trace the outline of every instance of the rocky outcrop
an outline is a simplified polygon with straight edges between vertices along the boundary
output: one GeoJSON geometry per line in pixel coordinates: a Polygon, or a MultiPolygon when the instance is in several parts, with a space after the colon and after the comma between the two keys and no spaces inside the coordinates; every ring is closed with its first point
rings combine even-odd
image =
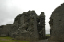
{"type": "Polygon", "coordinates": [[[51,42],[51,41],[58,42],[64,42],[64,3],[62,4],[60,5],[62,6],[57,7],[52,14],[50,18],[50,21],[49,21],[51,29],[51,36],[49,40],[51,42]]]}

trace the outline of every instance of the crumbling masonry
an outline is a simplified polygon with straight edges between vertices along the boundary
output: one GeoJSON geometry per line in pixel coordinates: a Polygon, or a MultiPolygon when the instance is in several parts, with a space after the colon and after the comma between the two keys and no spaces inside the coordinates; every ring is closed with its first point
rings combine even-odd
{"type": "Polygon", "coordinates": [[[28,12],[23,12],[22,14],[20,14],[14,19],[14,23],[13,24],[5,25],[4,26],[0,26],[0,30],[1,30],[0,36],[10,36],[16,39],[19,39],[19,40],[39,40],[39,39],[45,39],[45,15],[44,15],[44,12],[41,12],[41,15],[39,16],[35,12],[35,11],[28,11],[28,12]],[[5,29],[5,30],[4,30],[5,29]],[[4,32],[3,31],[4,31],[4,32]],[[6,33],[5,33],[6,32],[6,33]]]}
{"type": "Polygon", "coordinates": [[[52,11],[52,14],[50,18],[49,25],[50,23],[50,36],[48,40],[45,40],[43,41],[43,39],[47,38],[45,36],[45,17],[44,12],[40,12],[42,13],[38,16],[35,12],[36,11],[32,11],[24,12],[21,14],[20,14],[17,16],[16,17],[14,20],[14,23],[13,24],[9,24],[0,26],[0,36],[10,36],[14,38],[14,39],[21,40],[33,40],[31,41],[38,40],[42,40],[41,42],[59,42],[64,42],[64,3],[62,4],[60,5],[62,6],[57,7],[54,11],[53,13],[52,11]]]}
{"type": "Polygon", "coordinates": [[[50,18],[49,24],[50,22],[50,26],[51,30],[50,28],[51,33],[51,37],[49,39],[50,42],[54,41],[55,42],[64,42],[64,4],[61,4],[61,6],[57,7],[52,14],[50,18]]]}

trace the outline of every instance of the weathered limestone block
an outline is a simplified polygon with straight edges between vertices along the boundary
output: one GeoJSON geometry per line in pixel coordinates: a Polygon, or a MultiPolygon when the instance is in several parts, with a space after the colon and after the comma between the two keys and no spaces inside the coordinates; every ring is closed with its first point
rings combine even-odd
{"type": "Polygon", "coordinates": [[[56,8],[52,14],[50,18],[50,22],[48,23],[50,23],[51,31],[51,36],[49,40],[53,41],[57,41],[62,42],[63,41],[64,42],[64,4],[62,4],[62,5],[56,8]]]}

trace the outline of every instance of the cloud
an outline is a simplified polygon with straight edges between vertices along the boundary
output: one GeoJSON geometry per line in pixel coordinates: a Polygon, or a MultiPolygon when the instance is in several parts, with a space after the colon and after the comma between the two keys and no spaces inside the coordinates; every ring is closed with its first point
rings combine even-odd
{"type": "Polygon", "coordinates": [[[50,29],[48,22],[49,22],[49,18],[52,13],[56,7],[60,5],[60,4],[64,2],[63,0],[0,0],[0,25],[12,23],[14,22],[14,18],[19,14],[23,12],[26,12],[30,10],[35,10],[38,15],[42,12],[45,12],[46,18],[46,32],[49,33],[49,29],[50,29]]]}
{"type": "Polygon", "coordinates": [[[12,24],[13,24],[14,19],[7,18],[3,21],[2,21],[1,25],[12,24]]]}

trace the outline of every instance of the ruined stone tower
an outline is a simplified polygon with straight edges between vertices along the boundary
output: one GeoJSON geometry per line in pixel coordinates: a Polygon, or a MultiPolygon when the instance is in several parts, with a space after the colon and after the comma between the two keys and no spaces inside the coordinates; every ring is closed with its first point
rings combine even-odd
{"type": "MultiPolygon", "coordinates": [[[[14,24],[16,26],[17,29],[16,29],[16,31],[14,29],[12,29],[13,31],[11,31],[12,32],[12,35],[11,36],[14,36],[14,35],[17,36],[15,38],[19,38],[20,37],[21,38],[27,39],[28,38],[28,39],[39,40],[39,39],[45,39],[45,15],[44,15],[44,12],[41,12],[41,15],[39,16],[35,13],[35,11],[28,11],[28,12],[23,12],[22,14],[20,14],[15,18],[15,20],[14,20],[14,24]],[[18,37],[17,37],[18,36],[18,37]]],[[[13,27],[12,27],[13,28],[13,27]]]]}
{"type": "MultiPolygon", "coordinates": [[[[26,36],[26,38],[28,38],[28,39],[34,39],[35,40],[35,39],[44,39],[45,38],[45,15],[44,15],[44,12],[41,12],[41,15],[39,16],[35,13],[35,11],[28,11],[28,12],[23,12],[22,14],[20,14],[15,18],[15,20],[14,20],[14,24],[17,24],[18,28],[17,32],[19,32],[19,35],[23,36],[25,38],[25,36],[26,36]],[[26,36],[26,33],[29,34],[26,36]],[[22,35],[24,33],[25,35],[22,35]],[[28,36],[29,35],[29,36],[28,36]]],[[[21,38],[22,38],[22,37],[21,38]]]]}
{"type": "Polygon", "coordinates": [[[40,39],[44,39],[45,37],[45,17],[44,12],[41,12],[40,16],[37,17],[40,17],[36,20],[38,21],[37,26],[39,34],[40,39]]]}
{"type": "Polygon", "coordinates": [[[10,36],[16,39],[21,40],[34,40],[32,41],[37,40],[45,39],[45,17],[44,12],[40,12],[42,13],[38,16],[35,12],[36,11],[27,11],[29,12],[24,12],[21,14],[20,14],[17,16],[16,17],[14,20],[14,23],[12,24],[4,25],[0,26],[0,36],[10,36]]]}
{"type": "Polygon", "coordinates": [[[50,28],[51,34],[51,36],[49,40],[50,42],[54,41],[55,42],[64,42],[64,3],[62,4],[60,5],[62,6],[57,7],[52,14],[50,18],[49,24],[50,22],[50,26],[51,30],[50,28]]]}

